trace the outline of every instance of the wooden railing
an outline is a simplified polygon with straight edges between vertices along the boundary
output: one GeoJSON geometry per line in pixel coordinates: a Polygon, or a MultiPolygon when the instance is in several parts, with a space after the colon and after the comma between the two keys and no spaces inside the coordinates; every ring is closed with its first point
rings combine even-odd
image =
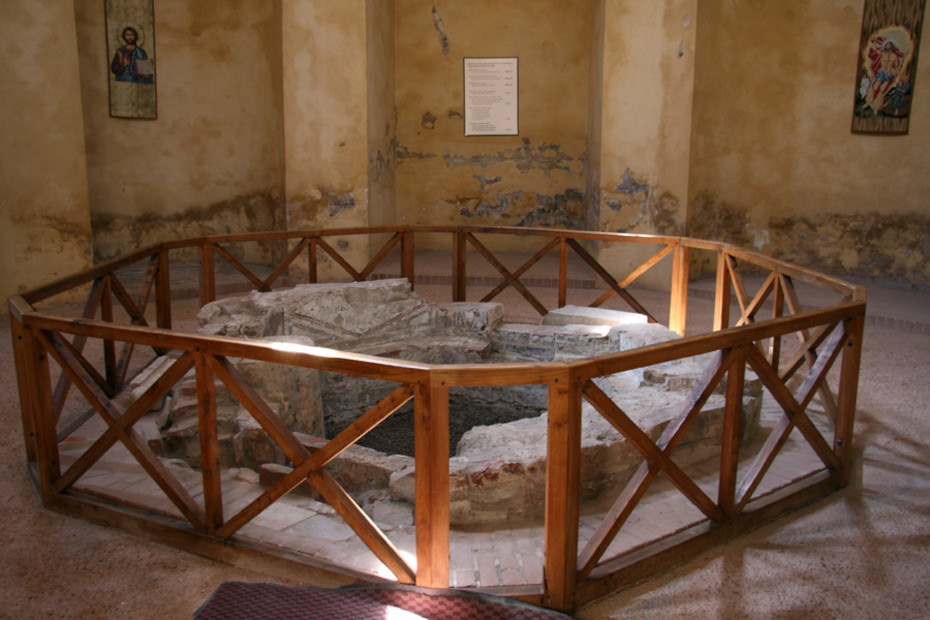
{"type": "Polygon", "coordinates": [[[865,290],[830,277],[724,244],[684,238],[541,229],[418,227],[384,227],[214,236],[159,244],[9,299],[27,462],[47,506],[116,523],[151,523],[209,554],[212,541],[236,542],[236,532],[296,486],[308,481],[400,582],[436,588],[449,588],[449,390],[457,386],[546,385],[549,399],[544,538],[544,578],[535,591],[520,590],[519,597],[565,611],[615,588],[724,536],[732,535],[847,483],[865,310],[865,290]],[[450,298],[466,300],[469,245],[493,266],[502,280],[483,299],[489,301],[511,286],[542,315],[550,310],[520,278],[549,252],[558,252],[557,306],[569,303],[568,262],[572,252],[603,282],[604,293],[589,305],[598,306],[615,295],[651,321],[659,320],[630,292],[629,284],[667,257],[672,261],[668,326],[684,334],[691,253],[717,254],[717,277],[713,332],[578,361],[475,365],[430,365],[322,349],[173,331],[169,254],[176,249],[200,249],[200,302],[216,299],[215,256],[229,262],[256,290],[269,291],[290,270],[316,282],[319,253],[324,252],[354,280],[367,280],[392,252],[400,252],[399,277],[415,280],[414,237],[419,234],[449,234],[453,251],[450,298]],[[414,408],[416,564],[412,565],[324,467],[412,399],[414,408]],[[311,454],[230,362],[233,357],[393,381],[399,387],[324,446],[311,454]],[[233,514],[225,514],[217,441],[216,378],[225,386],[293,464],[293,471],[233,514]],[[643,457],[643,461],[590,537],[579,540],[582,402],[590,403],[643,457]],[[655,442],[596,383],[601,377],[707,353],[714,360],[655,442]],[[197,501],[132,426],[192,368],[196,375],[203,501],[197,501]],[[74,484],[118,441],[126,447],[183,516],[183,523],[113,505],[74,491],[74,484]],[[660,471],[706,519],[686,532],[672,532],[634,553],[608,558],[608,549],[660,471]],[[726,396],[717,488],[712,493],[670,457],[715,389],[726,396]],[[740,466],[739,446],[746,369],[754,373],[784,414],[749,465],[740,466]],[[760,483],[795,428],[822,462],[822,469],[778,491],[759,492],[760,483]],[[130,405],[118,405],[115,397],[125,388],[134,352],[145,349],[175,361],[130,405]],[[658,250],[623,278],[610,274],[590,248],[599,244],[653,244],[658,250]],[[287,242],[283,258],[262,278],[226,247],[231,243],[287,242]],[[60,442],[91,416],[100,416],[108,429],[66,469],[61,466],[60,442]],[[541,248],[518,268],[508,268],[483,239],[509,235],[539,238],[541,248]],[[326,238],[373,234],[388,240],[363,268],[355,269],[326,238]],[[67,318],[36,309],[39,304],[82,287],[90,289],[80,318],[67,318]],[[831,305],[814,310],[803,308],[795,282],[801,281],[838,297],[831,305]],[[88,410],[65,428],[60,416],[72,386],[88,402],[88,410]],[[137,295],[129,293],[118,272],[137,264],[146,266],[137,295]],[[740,265],[762,275],[762,286],[750,295],[740,265]],[[832,388],[827,377],[839,359],[839,368],[832,388]],[[88,351],[88,342],[102,343],[102,353],[88,351]],[[818,395],[824,416],[809,407],[818,395]],[[50,360],[61,370],[53,383],[50,360]],[[306,251],[306,271],[296,261],[306,251]],[[734,297],[740,316],[730,316],[734,297]]]}

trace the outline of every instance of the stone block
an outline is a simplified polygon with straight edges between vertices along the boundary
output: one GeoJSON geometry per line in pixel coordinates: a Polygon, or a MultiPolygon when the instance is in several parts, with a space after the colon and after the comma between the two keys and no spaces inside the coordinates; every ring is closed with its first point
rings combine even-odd
{"type": "Polygon", "coordinates": [[[659,323],[647,323],[645,324],[623,324],[612,327],[610,333],[610,340],[614,349],[620,351],[630,350],[679,338],[680,336],[659,323]]]}
{"type": "MultiPolygon", "coordinates": [[[[389,479],[389,487],[393,498],[413,503],[415,502],[415,466],[412,461],[391,472],[389,479]]],[[[456,502],[455,489],[455,481],[454,477],[450,482],[451,501],[456,502]]],[[[450,460],[450,471],[451,469],[454,458],[450,460]]]]}
{"type": "Polygon", "coordinates": [[[193,437],[197,436],[199,429],[199,422],[195,409],[193,414],[180,419],[165,430],[165,434],[168,438],[177,439],[193,437]]]}
{"type": "Polygon", "coordinates": [[[458,335],[454,334],[411,334],[400,340],[384,341],[380,339],[362,343],[356,341],[351,348],[352,352],[404,360],[435,364],[479,363],[488,357],[490,350],[490,340],[486,337],[479,336],[458,335]]]}
{"type": "Polygon", "coordinates": [[[255,485],[259,485],[260,479],[258,472],[247,468],[231,468],[229,472],[233,479],[242,482],[255,485]]]}
{"type": "Polygon", "coordinates": [[[237,466],[257,470],[265,463],[274,463],[283,461],[283,454],[263,428],[244,410],[240,410],[238,418],[238,432],[234,435],[233,442],[235,454],[235,462],[237,466]]]}
{"type": "Polygon", "coordinates": [[[382,530],[389,531],[397,528],[413,526],[414,522],[413,508],[409,503],[403,502],[397,502],[389,501],[380,501],[373,503],[370,509],[370,517],[382,530]]]}
{"type": "MultiPolygon", "coordinates": [[[[452,523],[458,525],[499,520],[541,519],[545,494],[545,464],[547,444],[547,414],[492,426],[476,426],[464,434],[457,447],[456,458],[452,460],[452,523]],[[516,485],[513,475],[519,475],[519,493],[516,485]]],[[[687,394],[696,382],[687,382],[683,378],[692,372],[703,373],[701,363],[689,360],[680,364],[690,366],[676,373],[675,362],[663,366],[651,376],[651,382],[643,382],[643,371],[632,371],[598,379],[596,384],[655,442],[668,422],[685,406],[687,394]]],[[[639,451],[632,447],[603,415],[586,402],[582,408],[581,466],[583,499],[594,499],[602,495],[619,492],[643,459],[639,451]]],[[[676,462],[681,466],[697,462],[719,452],[725,402],[723,395],[713,394],[690,424],[674,454],[676,462]]],[[[749,437],[758,423],[761,399],[748,393],[744,398],[743,429],[749,437]]],[[[398,490],[405,481],[399,476],[396,480],[398,490]]]]}
{"type": "Polygon", "coordinates": [[[551,361],[559,355],[563,356],[591,348],[602,348],[606,350],[609,345],[609,327],[594,325],[542,325],[520,324],[502,324],[492,336],[492,345],[495,352],[511,355],[518,359],[530,359],[542,361],[551,361]]]}
{"type": "Polygon", "coordinates": [[[647,316],[638,313],[599,308],[585,307],[569,305],[548,312],[542,319],[542,325],[562,325],[577,324],[606,325],[610,326],[635,324],[639,325],[647,323],[647,316]]]}
{"type": "MultiPolygon", "coordinates": [[[[322,435],[324,428],[322,396],[319,371],[309,368],[244,359],[237,359],[234,364],[248,382],[272,409],[276,411],[284,424],[292,430],[322,435]]],[[[275,336],[266,338],[267,341],[313,346],[313,341],[304,337],[275,336]]]]}
{"type": "Polygon", "coordinates": [[[451,302],[436,304],[434,324],[437,328],[444,330],[463,330],[469,332],[489,332],[499,327],[503,323],[504,313],[503,308],[500,303],[486,302],[451,302]]]}
{"type": "MultiPolygon", "coordinates": [[[[413,458],[398,454],[390,455],[358,445],[351,445],[326,466],[327,471],[350,493],[376,489],[388,489],[392,472],[412,464],[413,458]]],[[[311,452],[319,450],[327,443],[326,439],[295,432],[299,441],[311,452]]]]}
{"type": "MultiPolygon", "coordinates": [[[[293,471],[294,468],[274,463],[265,463],[260,466],[258,471],[259,477],[259,484],[266,488],[271,487],[293,471]]],[[[296,487],[291,492],[302,496],[319,499],[319,494],[310,483],[305,480],[296,487]]]]}

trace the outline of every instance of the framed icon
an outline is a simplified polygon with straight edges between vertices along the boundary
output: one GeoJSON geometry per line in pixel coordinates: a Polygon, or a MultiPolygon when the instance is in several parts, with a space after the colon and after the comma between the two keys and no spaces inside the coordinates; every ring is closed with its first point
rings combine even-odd
{"type": "Polygon", "coordinates": [[[926,0],[865,0],[858,64],[852,132],[866,134],[904,134],[908,133],[911,106],[914,90],[923,16],[926,0]]]}
{"type": "Polygon", "coordinates": [[[108,68],[109,98],[110,117],[141,119],[157,119],[155,33],[153,0],[105,0],[105,14],[108,68]]]}

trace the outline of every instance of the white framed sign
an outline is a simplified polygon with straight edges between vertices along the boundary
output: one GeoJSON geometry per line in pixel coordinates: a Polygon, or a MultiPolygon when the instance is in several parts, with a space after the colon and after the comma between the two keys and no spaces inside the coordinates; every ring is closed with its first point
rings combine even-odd
{"type": "Polygon", "coordinates": [[[518,110],[518,58],[514,57],[486,58],[466,57],[464,61],[465,136],[519,135],[518,110]]]}

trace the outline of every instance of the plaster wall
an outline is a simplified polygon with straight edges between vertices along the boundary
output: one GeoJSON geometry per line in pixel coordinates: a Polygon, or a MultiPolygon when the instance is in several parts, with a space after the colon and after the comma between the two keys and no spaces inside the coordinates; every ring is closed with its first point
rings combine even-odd
{"type": "MultiPolygon", "coordinates": [[[[513,2],[394,0],[243,0],[239,2],[158,0],[155,17],[159,119],[150,122],[108,117],[103,3],[82,0],[68,4],[3,2],[2,57],[2,251],[5,287],[19,290],[87,265],[91,244],[98,260],[162,239],[232,231],[398,223],[551,226],[693,235],[730,241],[835,273],[898,278],[920,286],[930,285],[930,176],[930,116],[928,42],[923,39],[908,136],[854,136],[849,129],[863,0],[671,0],[661,3],[615,0],[513,2]],[[463,56],[517,56],[520,60],[520,136],[464,137],[462,68],[463,56]],[[44,54],[47,45],[79,54],[44,54]]],[[[347,237],[334,240],[360,268],[368,257],[367,241],[347,237]]],[[[618,273],[654,250],[646,247],[635,259],[601,252],[601,260],[618,273]]],[[[448,247],[448,237],[421,240],[420,248],[448,247]]],[[[501,244],[518,250],[519,238],[501,244]]]]}
{"type": "MultiPolygon", "coordinates": [[[[611,232],[652,233],[676,235],[684,232],[689,181],[692,98],[695,56],[697,0],[672,0],[660,3],[620,0],[607,2],[605,6],[601,111],[598,230],[611,232]]],[[[602,262],[621,274],[629,271],[658,250],[657,246],[607,247],[600,252],[602,262]]],[[[671,271],[670,260],[665,260],[641,278],[640,283],[667,288],[671,271]]]]}
{"type": "MultiPolygon", "coordinates": [[[[287,225],[290,229],[368,226],[369,110],[366,0],[335,2],[327,0],[283,0],[283,63],[285,180],[287,225]]],[[[367,238],[347,237],[331,240],[356,268],[365,267],[368,251],[367,238]]],[[[323,268],[323,277],[336,276],[338,269],[323,268]]]]}
{"type": "Polygon", "coordinates": [[[863,2],[844,0],[786,0],[776,3],[741,0],[702,0],[700,4],[688,235],[727,240],[829,272],[870,277],[896,277],[924,287],[930,284],[930,148],[930,42],[930,37],[923,36],[908,136],[857,136],[850,132],[863,2]]]}
{"type": "Polygon", "coordinates": [[[588,82],[589,86],[587,140],[587,160],[585,230],[598,230],[600,222],[600,180],[602,148],[603,114],[604,64],[606,5],[607,0],[593,0],[592,28],[590,40],[589,65],[588,69],[589,73],[588,82]]]}
{"type": "MultiPolygon", "coordinates": [[[[583,227],[588,117],[588,85],[593,3],[546,0],[531,2],[397,0],[395,18],[397,137],[397,212],[401,223],[436,225],[498,225],[583,227]],[[464,137],[463,57],[519,57],[519,136],[464,137]]],[[[448,236],[419,245],[448,246],[448,236]]],[[[520,240],[507,238],[509,248],[519,244],[520,240]]]]}
{"type": "Polygon", "coordinates": [[[64,2],[35,2],[28,0],[5,0],[0,6],[0,176],[0,298],[4,298],[89,266],[91,257],[91,236],[84,138],[82,127],[78,63],[75,55],[67,52],[76,48],[76,34],[71,4],[64,2]],[[50,54],[49,49],[64,52],[50,54]]]}
{"type": "Polygon", "coordinates": [[[395,197],[396,179],[395,135],[396,131],[394,35],[394,2],[387,0],[366,0],[367,34],[368,133],[369,219],[370,225],[393,225],[397,221],[395,197]]]}
{"type": "Polygon", "coordinates": [[[280,1],[248,0],[232,3],[219,0],[160,0],[155,3],[155,47],[156,72],[158,120],[134,120],[109,117],[107,77],[108,66],[103,2],[74,2],[78,34],[87,154],[87,171],[97,259],[105,259],[156,241],[197,235],[283,228],[283,170],[281,100],[281,14],[280,1]]]}

